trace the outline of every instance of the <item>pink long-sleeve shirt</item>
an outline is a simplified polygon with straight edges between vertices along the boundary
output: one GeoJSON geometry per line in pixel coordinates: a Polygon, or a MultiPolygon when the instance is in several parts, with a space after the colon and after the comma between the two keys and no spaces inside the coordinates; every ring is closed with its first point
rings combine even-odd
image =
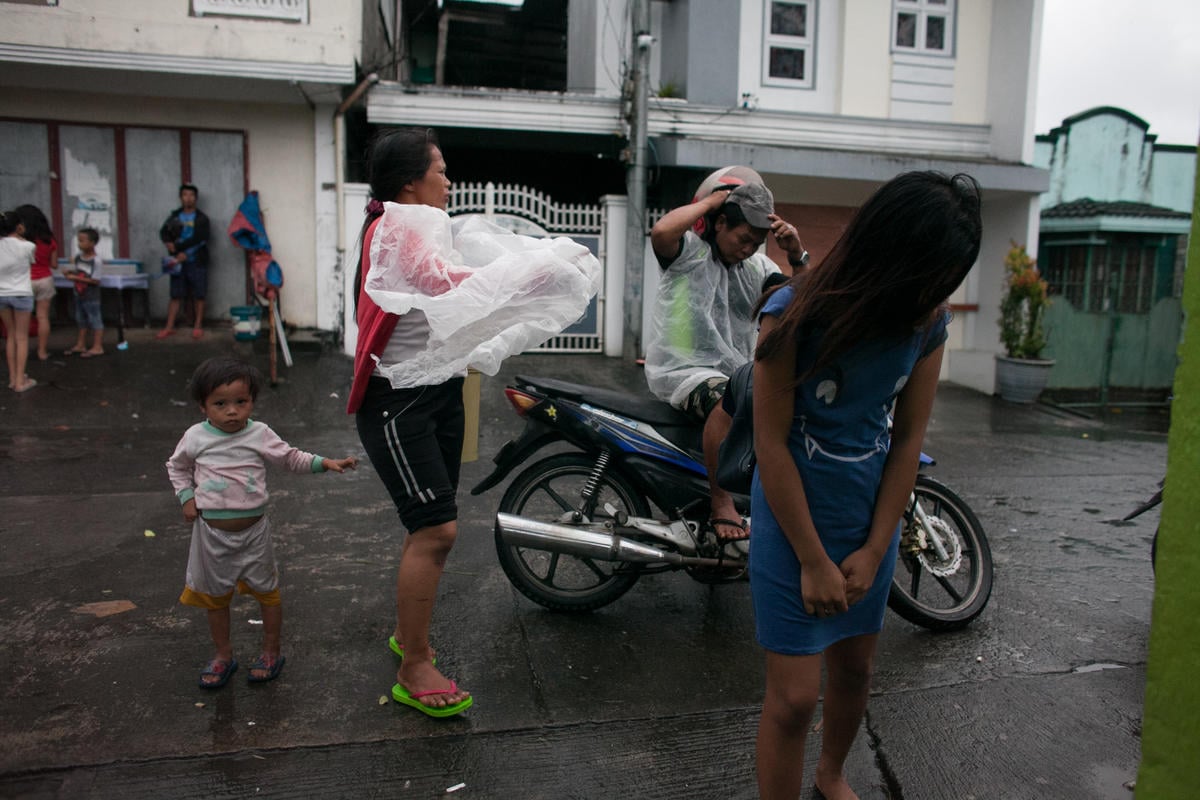
{"type": "Polygon", "coordinates": [[[265,424],[248,419],[246,426],[237,433],[225,433],[205,421],[194,425],[186,431],[166,465],[169,478],[182,505],[193,498],[202,516],[212,519],[249,517],[264,514],[267,506],[266,463],[297,473],[318,473],[324,471],[322,457],[290,446],[265,424]]]}

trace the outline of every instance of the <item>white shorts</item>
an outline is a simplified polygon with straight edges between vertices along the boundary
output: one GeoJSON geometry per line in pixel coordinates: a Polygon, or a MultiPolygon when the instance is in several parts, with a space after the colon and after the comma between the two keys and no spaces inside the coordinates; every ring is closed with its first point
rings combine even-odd
{"type": "Polygon", "coordinates": [[[53,276],[39,279],[31,280],[35,302],[51,300],[56,296],[56,289],[53,276]]]}
{"type": "Polygon", "coordinates": [[[211,527],[201,516],[194,521],[186,578],[186,589],[180,599],[186,604],[209,608],[218,608],[227,606],[235,588],[255,596],[268,605],[278,604],[278,570],[271,539],[268,518],[266,515],[244,531],[230,532],[211,527]],[[273,598],[275,602],[269,602],[264,598],[273,598]]]}

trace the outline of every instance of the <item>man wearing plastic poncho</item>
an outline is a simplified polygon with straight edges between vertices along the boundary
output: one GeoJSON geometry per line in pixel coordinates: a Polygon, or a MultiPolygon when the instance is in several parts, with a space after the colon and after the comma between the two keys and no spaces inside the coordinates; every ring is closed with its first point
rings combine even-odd
{"type": "Polygon", "coordinates": [[[715,483],[717,452],[729,428],[730,418],[719,406],[728,378],[736,369],[752,359],[757,332],[753,312],[764,289],[807,264],[808,256],[794,227],[774,214],[773,196],[756,172],[742,166],[714,172],[702,185],[694,202],[665,214],[651,231],[651,245],[662,269],[646,349],[645,371],[649,387],[656,396],[704,423],[704,449],[712,499],[709,529],[720,539],[743,539],[748,533],[731,497],[715,483]],[[759,250],[770,233],[789,257],[787,273],[759,250]]]}

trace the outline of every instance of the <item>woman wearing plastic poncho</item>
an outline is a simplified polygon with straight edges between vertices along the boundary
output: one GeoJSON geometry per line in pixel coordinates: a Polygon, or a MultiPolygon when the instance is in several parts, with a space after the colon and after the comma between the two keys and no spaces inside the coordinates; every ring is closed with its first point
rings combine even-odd
{"type": "Polygon", "coordinates": [[[403,543],[396,587],[396,623],[388,645],[401,659],[392,698],[434,717],[452,716],[469,708],[473,698],[436,668],[428,639],[438,584],[457,533],[456,496],[464,431],[462,384],[468,365],[494,375],[505,357],[541,343],[577,320],[598,288],[599,264],[587,249],[567,239],[540,240],[513,234],[474,216],[451,221],[446,213],[450,184],[434,131],[427,129],[391,129],[375,138],[368,157],[372,198],[364,225],[355,288],[359,331],[348,411],[355,414],[360,439],[409,533],[403,543]]]}

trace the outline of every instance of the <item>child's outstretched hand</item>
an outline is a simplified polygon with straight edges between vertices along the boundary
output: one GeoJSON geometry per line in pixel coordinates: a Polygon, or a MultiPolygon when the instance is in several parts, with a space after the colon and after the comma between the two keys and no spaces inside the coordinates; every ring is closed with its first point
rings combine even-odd
{"type": "Polygon", "coordinates": [[[355,470],[358,462],[355,457],[348,457],[341,459],[336,459],[322,458],[322,466],[324,470],[342,473],[347,469],[355,470]]]}
{"type": "Polygon", "coordinates": [[[198,512],[194,498],[186,501],[182,506],[182,511],[186,521],[190,522],[194,522],[198,516],[198,512]]]}

